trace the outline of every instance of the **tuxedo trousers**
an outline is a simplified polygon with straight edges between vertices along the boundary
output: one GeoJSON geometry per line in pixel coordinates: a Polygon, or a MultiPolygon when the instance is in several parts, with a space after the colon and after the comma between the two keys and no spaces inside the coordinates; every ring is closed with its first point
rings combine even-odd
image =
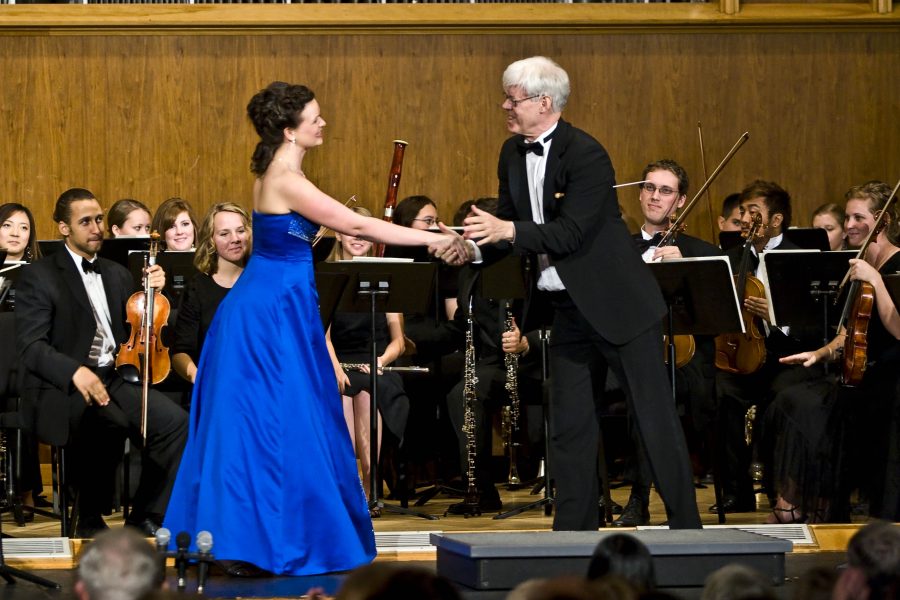
{"type": "MultiPolygon", "coordinates": [[[[110,402],[105,406],[90,405],[86,407],[72,436],[71,449],[72,468],[79,495],[79,513],[81,517],[95,517],[108,510],[113,488],[116,469],[123,452],[125,438],[130,438],[135,446],[142,449],[141,478],[132,500],[134,509],[133,522],[148,518],[160,520],[166,508],[187,436],[188,414],[167,396],[155,390],[150,390],[148,405],[147,440],[143,442],[140,435],[142,396],[141,386],[125,382],[110,367],[95,370],[104,382],[110,395],[110,402]]],[[[83,399],[77,391],[71,401],[84,403],[83,399]]]]}
{"type": "Polygon", "coordinates": [[[649,460],[651,472],[658,491],[665,502],[671,528],[701,528],[686,441],[676,411],[664,362],[661,324],[650,328],[624,344],[612,344],[594,330],[565,292],[551,294],[555,312],[550,341],[549,356],[551,380],[550,417],[550,473],[556,484],[556,511],[553,530],[596,530],[599,526],[598,446],[600,438],[600,402],[607,368],[611,369],[623,388],[638,436],[649,460]]]}

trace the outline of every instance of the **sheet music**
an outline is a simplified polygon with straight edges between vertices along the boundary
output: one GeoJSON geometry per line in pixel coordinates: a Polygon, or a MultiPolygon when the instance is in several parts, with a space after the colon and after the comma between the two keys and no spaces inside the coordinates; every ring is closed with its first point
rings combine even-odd
{"type": "MultiPolygon", "coordinates": [[[[774,307],[770,286],[766,260],[767,255],[774,254],[803,253],[820,253],[820,250],[802,249],[776,249],[778,248],[760,254],[760,265],[757,273],[757,277],[763,284],[767,300],[767,305],[769,318],[768,322],[770,326],[781,327],[776,321],[774,307]]],[[[782,329],[785,334],[788,333],[786,325],[782,329]]]]}

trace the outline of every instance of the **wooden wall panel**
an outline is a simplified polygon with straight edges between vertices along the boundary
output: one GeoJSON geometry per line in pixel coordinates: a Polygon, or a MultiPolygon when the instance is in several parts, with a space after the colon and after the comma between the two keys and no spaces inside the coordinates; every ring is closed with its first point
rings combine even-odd
{"type": "MultiPolygon", "coordinates": [[[[41,35],[0,36],[0,165],[0,201],[21,200],[36,210],[41,238],[56,234],[50,216],[56,195],[70,186],[88,186],[107,207],[119,197],[136,197],[155,207],[169,196],[181,195],[201,212],[212,203],[230,199],[249,206],[252,181],[248,163],[256,137],[243,111],[251,95],[274,78],[306,83],[317,92],[327,124],[325,145],[308,155],[305,172],[325,190],[341,200],[354,193],[380,214],[394,138],[409,141],[400,195],[427,193],[439,202],[441,215],[449,221],[457,204],[467,198],[495,193],[496,154],[506,136],[499,79],[505,64],[532,53],[552,56],[568,70],[574,87],[565,118],[595,135],[609,149],[620,181],[635,180],[649,160],[670,156],[685,165],[697,186],[702,179],[696,133],[697,120],[702,121],[710,171],[745,129],[752,137],[712,189],[718,199],[757,176],[781,182],[795,197],[797,224],[806,224],[810,209],[825,201],[839,200],[848,186],[876,177],[894,182],[900,175],[900,103],[893,78],[900,69],[900,37],[894,31],[675,33],[510,35],[425,34],[421,35],[41,35]]],[[[710,238],[708,215],[704,206],[689,221],[690,232],[710,238]]],[[[619,194],[625,212],[638,216],[634,189],[619,194]]]]}

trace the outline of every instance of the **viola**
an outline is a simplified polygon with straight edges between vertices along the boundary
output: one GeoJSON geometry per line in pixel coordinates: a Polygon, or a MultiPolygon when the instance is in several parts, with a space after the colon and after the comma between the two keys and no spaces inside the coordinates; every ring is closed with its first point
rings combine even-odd
{"type": "MultiPolygon", "coordinates": [[[[149,279],[145,277],[144,290],[132,294],[126,304],[127,321],[131,329],[129,339],[120,346],[115,363],[117,371],[126,381],[142,384],[142,407],[141,430],[142,435],[146,440],[147,402],[150,385],[159,383],[167,377],[171,369],[171,364],[168,348],[162,343],[161,330],[166,325],[170,312],[170,304],[161,292],[150,287],[149,279]]],[[[156,263],[160,234],[153,231],[150,240],[150,249],[145,258],[144,269],[156,263]]]]}
{"type": "MultiPolygon", "coordinates": [[[[383,220],[389,223],[393,223],[393,212],[396,207],[402,170],[405,149],[408,143],[402,140],[394,140],[394,151],[389,175],[388,186],[385,199],[383,216],[383,220]]],[[[375,256],[380,257],[384,257],[385,246],[381,243],[377,243],[374,252],[375,256]]]]}
{"type": "Polygon", "coordinates": [[[766,357],[765,336],[760,330],[757,318],[744,307],[744,300],[748,297],[765,298],[765,290],[761,281],[749,273],[751,246],[754,240],[759,237],[762,226],[762,216],[757,214],[749,231],[743,248],[739,272],[735,277],[742,319],[745,326],[745,333],[735,333],[721,334],[715,338],[715,364],[718,369],[731,373],[749,374],[759,370],[765,362],[766,357]]]}

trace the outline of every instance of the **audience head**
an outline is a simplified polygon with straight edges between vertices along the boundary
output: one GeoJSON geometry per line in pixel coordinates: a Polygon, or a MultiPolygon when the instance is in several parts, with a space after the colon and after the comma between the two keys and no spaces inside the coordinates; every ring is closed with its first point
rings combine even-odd
{"type": "Polygon", "coordinates": [[[603,537],[595,549],[588,570],[587,577],[591,580],[595,580],[610,574],[619,576],[631,584],[640,592],[651,590],[656,587],[654,566],[652,556],[648,548],[636,537],[626,534],[612,534],[603,537]]]}
{"type": "Polygon", "coordinates": [[[835,598],[866,598],[876,600],[895,598],[900,589],[900,528],[893,524],[885,521],[878,521],[869,524],[858,531],[850,540],[847,551],[847,568],[841,573],[836,588],[835,598]]]}
{"type": "Polygon", "coordinates": [[[771,583],[766,577],[756,570],[741,564],[732,564],[723,567],[713,572],[706,578],[701,600],[775,600],[776,596],[771,583]]]}
{"type": "Polygon", "coordinates": [[[740,200],[740,208],[743,230],[749,230],[754,216],[759,213],[762,218],[762,223],[765,228],[765,238],[771,238],[777,236],[790,227],[792,214],[790,196],[787,191],[776,183],[762,180],[756,180],[742,190],[740,200]]]}
{"type": "Polygon", "coordinates": [[[92,259],[99,250],[102,245],[105,228],[102,209],[99,203],[91,192],[82,188],[72,188],[62,193],[56,202],[53,214],[53,218],[68,247],[74,252],[85,258],[92,259]]]}
{"type": "Polygon", "coordinates": [[[310,139],[298,139],[295,134],[287,131],[295,129],[303,123],[315,125],[319,122],[324,126],[324,122],[319,115],[314,93],[305,86],[276,81],[254,95],[247,107],[247,113],[260,139],[251,159],[251,171],[258,176],[263,176],[274,158],[275,151],[284,143],[299,143],[305,147],[321,144],[321,136],[310,139]]]}
{"type": "Polygon", "coordinates": [[[164,573],[159,559],[153,547],[136,531],[128,527],[103,531],[82,553],[79,562],[75,592],[80,600],[137,600],[154,589],[160,588],[164,580],[164,573]]]}
{"type": "Polygon", "coordinates": [[[520,584],[509,593],[506,600],[637,600],[638,594],[634,588],[625,580],[614,575],[610,575],[597,580],[587,580],[580,577],[566,576],[549,579],[534,579],[526,581],[520,584]]]}
{"type": "Polygon", "coordinates": [[[0,249],[7,251],[7,261],[23,261],[30,262],[40,257],[37,241],[33,215],[27,207],[18,203],[7,203],[0,206],[0,249]]]}
{"type": "Polygon", "coordinates": [[[428,229],[434,226],[438,221],[438,212],[435,202],[428,197],[423,195],[415,195],[402,199],[396,206],[393,213],[393,223],[402,226],[417,229],[428,229]]]}
{"type": "MultiPolygon", "coordinates": [[[[874,225],[877,213],[884,207],[892,191],[889,185],[883,182],[873,180],[860,185],[853,186],[845,193],[845,227],[848,245],[853,248],[857,248],[862,245],[874,225]]],[[[900,224],[898,224],[893,228],[889,227],[888,229],[896,229],[900,224]]]]}
{"type": "Polygon", "coordinates": [[[336,595],[336,600],[395,600],[399,598],[415,598],[419,600],[460,600],[461,596],[450,581],[425,569],[401,566],[389,563],[374,563],[355,570],[349,575],[336,595]]]}
{"type": "Polygon", "coordinates": [[[646,222],[658,228],[669,226],[669,216],[674,214],[684,205],[689,187],[689,178],[683,167],[673,160],[669,159],[663,159],[648,164],[642,172],[641,180],[645,182],[640,185],[639,200],[642,213],[646,222]]]}
{"type": "Polygon", "coordinates": [[[229,202],[214,204],[207,212],[199,229],[194,264],[198,270],[210,276],[218,272],[222,260],[243,268],[245,266],[250,254],[252,245],[252,231],[249,213],[239,205],[229,202]]]}
{"type": "MultiPolygon", "coordinates": [[[[371,242],[355,236],[351,236],[335,232],[335,236],[336,242],[327,259],[330,262],[341,260],[351,260],[355,256],[370,256],[373,245],[371,242]]],[[[353,207],[351,210],[365,217],[372,217],[371,211],[363,207],[353,207]]]]}
{"type": "MultiPolygon", "coordinates": [[[[534,56],[511,63],[503,73],[502,84],[507,97],[503,104],[504,108],[515,113],[521,108],[536,108],[535,105],[539,105],[540,109],[552,113],[559,113],[565,108],[570,91],[569,79],[566,71],[551,59],[541,56],[534,56]],[[512,104],[511,100],[520,100],[527,97],[530,99],[512,104]]],[[[513,130],[514,134],[527,132],[513,130]]],[[[539,130],[536,134],[543,133],[539,130]]]]}
{"type": "Polygon", "coordinates": [[[153,220],[151,229],[163,236],[163,250],[185,251],[192,249],[195,243],[195,233],[197,229],[196,219],[192,208],[186,201],[178,197],[172,197],[163,202],[157,210],[153,220]]]}
{"type": "Polygon", "coordinates": [[[826,203],[815,209],[812,214],[812,227],[824,229],[828,236],[830,250],[840,250],[844,248],[846,241],[846,235],[844,229],[844,210],[838,205],[834,203],[826,203]]]}
{"type": "Polygon", "coordinates": [[[797,581],[794,586],[794,590],[792,596],[792,600],[831,600],[833,591],[838,578],[838,573],[834,568],[826,567],[813,567],[805,572],[797,581]]]}
{"type": "Polygon", "coordinates": [[[149,237],[151,222],[151,213],[148,207],[138,200],[130,199],[121,199],[113,204],[107,215],[107,220],[111,237],[133,236],[149,237]]]}
{"type": "Polygon", "coordinates": [[[718,226],[720,231],[742,231],[740,208],[741,193],[734,193],[729,195],[723,200],[721,213],[718,219],[718,226]]]}

